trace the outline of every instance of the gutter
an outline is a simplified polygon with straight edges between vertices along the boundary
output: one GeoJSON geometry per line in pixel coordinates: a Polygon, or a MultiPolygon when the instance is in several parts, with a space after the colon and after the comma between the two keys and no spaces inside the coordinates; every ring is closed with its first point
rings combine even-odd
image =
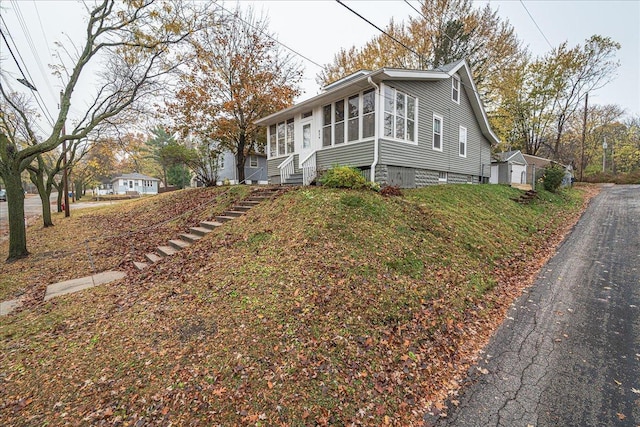
{"type": "Polygon", "coordinates": [[[377,165],[379,156],[378,157],[379,147],[379,139],[380,103],[380,87],[373,82],[373,81],[370,75],[367,79],[368,83],[375,87],[375,104],[376,120],[374,126],[374,157],[373,162],[371,166],[370,173],[370,180],[373,184],[375,181],[375,169],[377,165]]]}

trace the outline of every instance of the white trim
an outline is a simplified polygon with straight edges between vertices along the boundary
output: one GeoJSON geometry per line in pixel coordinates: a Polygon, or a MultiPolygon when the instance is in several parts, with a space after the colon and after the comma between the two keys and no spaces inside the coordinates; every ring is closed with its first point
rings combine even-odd
{"type": "Polygon", "coordinates": [[[459,126],[458,150],[459,152],[458,151],[459,156],[465,158],[467,157],[468,145],[468,133],[467,128],[463,126],[459,126]],[[460,149],[463,143],[464,143],[464,154],[461,153],[461,149],[460,149]],[[464,142],[462,139],[463,133],[464,135],[464,142]]]}
{"type": "Polygon", "coordinates": [[[453,75],[451,79],[452,84],[451,91],[451,97],[453,102],[459,105],[460,104],[461,90],[461,84],[460,79],[457,75],[453,75]],[[456,90],[457,92],[457,99],[454,98],[454,94],[456,90]],[[455,86],[455,82],[457,82],[457,89],[455,86]]]}
{"type": "Polygon", "coordinates": [[[432,149],[435,151],[443,152],[444,138],[444,121],[443,117],[439,115],[434,112],[433,114],[432,127],[432,149]],[[435,135],[435,122],[436,118],[439,119],[440,123],[440,147],[438,148],[435,147],[435,143],[434,139],[435,135]]]}

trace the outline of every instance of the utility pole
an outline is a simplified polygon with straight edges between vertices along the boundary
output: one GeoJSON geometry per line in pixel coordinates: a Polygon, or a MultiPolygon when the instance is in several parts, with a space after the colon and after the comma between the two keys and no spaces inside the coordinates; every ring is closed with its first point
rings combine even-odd
{"type": "Polygon", "coordinates": [[[604,137],[603,148],[603,167],[602,172],[605,173],[606,167],[606,151],[607,147],[606,136],[604,137]]]}
{"type": "MultiPolygon", "coordinates": [[[[69,199],[68,192],[67,162],[66,143],[65,139],[62,144],[63,154],[63,177],[64,205],[65,217],[69,217],[70,215],[69,199]]],[[[62,131],[62,135],[66,135],[66,120],[63,124],[62,131]]],[[[64,92],[60,91],[60,104],[62,109],[62,103],[63,93],[64,92]]]]}
{"type": "Polygon", "coordinates": [[[585,98],[584,116],[583,123],[582,141],[581,152],[581,158],[580,177],[580,181],[583,181],[583,173],[585,165],[585,150],[586,128],[587,124],[588,102],[588,93],[586,93],[585,98]]]}

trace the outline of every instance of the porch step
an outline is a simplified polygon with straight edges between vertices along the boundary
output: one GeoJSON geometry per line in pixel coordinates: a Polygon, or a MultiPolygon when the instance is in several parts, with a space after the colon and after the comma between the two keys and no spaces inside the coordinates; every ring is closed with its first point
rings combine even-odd
{"type": "Polygon", "coordinates": [[[148,267],[149,264],[144,262],[142,262],[134,261],[134,265],[137,270],[143,270],[148,267]]]}
{"type": "Polygon", "coordinates": [[[157,262],[163,258],[154,253],[148,253],[146,254],[145,255],[146,259],[150,261],[149,262],[153,263],[157,262]]]}
{"type": "Polygon", "coordinates": [[[191,246],[191,244],[181,239],[179,240],[169,240],[169,243],[172,248],[179,250],[184,249],[190,246],[191,246]]]}
{"type": "Polygon", "coordinates": [[[284,181],[283,185],[302,185],[303,183],[303,174],[301,173],[295,173],[297,174],[292,174],[284,181]]]}
{"type": "Polygon", "coordinates": [[[189,233],[184,233],[179,235],[180,239],[184,240],[184,241],[192,244],[201,239],[202,237],[198,235],[189,233]]]}
{"type": "Polygon", "coordinates": [[[160,255],[164,257],[171,256],[178,252],[179,251],[170,246],[158,246],[156,250],[160,255]]]}
{"type": "Polygon", "coordinates": [[[199,236],[202,237],[211,232],[212,230],[211,228],[199,227],[191,227],[190,229],[191,233],[199,236]]]}
{"type": "Polygon", "coordinates": [[[203,228],[210,230],[212,230],[222,225],[222,223],[221,222],[213,221],[204,221],[200,222],[200,227],[203,228]]]}

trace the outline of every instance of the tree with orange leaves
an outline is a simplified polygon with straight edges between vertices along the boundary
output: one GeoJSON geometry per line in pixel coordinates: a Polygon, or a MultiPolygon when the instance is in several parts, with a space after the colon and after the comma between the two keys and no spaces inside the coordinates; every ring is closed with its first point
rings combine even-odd
{"type": "Polygon", "coordinates": [[[174,129],[184,136],[189,135],[201,144],[229,150],[235,155],[238,181],[244,182],[244,167],[246,156],[261,149],[265,143],[264,131],[254,124],[256,120],[290,105],[299,93],[298,86],[302,75],[300,66],[291,55],[283,52],[267,30],[267,21],[254,15],[250,8],[244,13],[239,9],[225,15],[222,21],[214,22],[200,33],[193,44],[194,52],[190,69],[182,75],[175,101],[167,102],[167,110],[174,121],[174,129]]]}

